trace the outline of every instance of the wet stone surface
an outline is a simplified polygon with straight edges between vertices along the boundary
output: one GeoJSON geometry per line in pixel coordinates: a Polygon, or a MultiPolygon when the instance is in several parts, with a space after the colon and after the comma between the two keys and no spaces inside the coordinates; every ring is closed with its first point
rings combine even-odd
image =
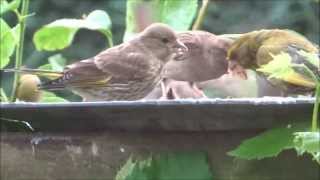
{"type": "Polygon", "coordinates": [[[130,156],[139,157],[145,157],[151,154],[166,152],[187,152],[200,151],[207,152],[209,164],[215,178],[223,180],[227,179],[240,180],[272,179],[281,180],[289,179],[292,180],[304,179],[313,180],[319,179],[319,166],[307,156],[298,157],[294,151],[287,151],[281,154],[276,158],[270,158],[262,160],[254,160],[250,161],[234,159],[225,153],[233,149],[243,140],[249,137],[256,135],[258,131],[226,131],[201,133],[197,132],[165,132],[167,133],[155,132],[142,133],[136,132],[113,132],[89,133],[85,134],[79,133],[57,133],[53,134],[37,133],[32,134],[22,133],[1,133],[1,180],[12,179],[113,179],[117,172],[130,156]]]}

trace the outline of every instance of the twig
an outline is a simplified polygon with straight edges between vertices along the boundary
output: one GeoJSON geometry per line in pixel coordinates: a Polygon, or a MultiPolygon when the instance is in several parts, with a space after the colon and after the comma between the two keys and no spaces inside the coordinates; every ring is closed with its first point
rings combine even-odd
{"type": "Polygon", "coordinates": [[[209,2],[211,0],[202,0],[202,5],[200,9],[196,20],[195,19],[195,23],[193,25],[192,30],[196,30],[200,29],[200,28],[202,24],[207,11],[209,2]]]}

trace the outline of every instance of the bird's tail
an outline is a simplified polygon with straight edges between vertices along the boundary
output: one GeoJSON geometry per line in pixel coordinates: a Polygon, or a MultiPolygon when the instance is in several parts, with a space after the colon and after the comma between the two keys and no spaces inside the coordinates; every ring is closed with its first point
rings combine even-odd
{"type": "Polygon", "coordinates": [[[49,81],[39,84],[38,88],[41,90],[61,90],[65,88],[65,84],[61,81],[61,78],[60,78],[53,80],[49,81]]]}
{"type": "Polygon", "coordinates": [[[61,77],[63,77],[63,72],[46,70],[34,69],[30,69],[25,68],[21,69],[5,69],[1,71],[6,72],[15,72],[25,74],[31,74],[35,75],[49,79],[50,80],[46,82],[42,82],[42,83],[38,85],[38,88],[44,90],[56,90],[63,89],[65,86],[60,82],[61,77]]]}
{"type": "Polygon", "coordinates": [[[22,68],[24,69],[5,69],[1,71],[6,72],[15,72],[25,74],[31,74],[50,79],[55,79],[63,76],[63,72],[55,71],[46,70],[34,69],[22,68]]]}

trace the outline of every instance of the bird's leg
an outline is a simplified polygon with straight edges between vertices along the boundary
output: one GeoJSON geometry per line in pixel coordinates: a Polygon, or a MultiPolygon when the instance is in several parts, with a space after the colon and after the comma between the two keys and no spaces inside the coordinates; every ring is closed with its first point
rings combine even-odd
{"type": "Polygon", "coordinates": [[[158,99],[162,100],[166,100],[167,98],[167,89],[165,83],[166,80],[167,79],[163,78],[160,83],[161,89],[161,97],[158,99]]]}
{"type": "Polygon", "coordinates": [[[207,98],[207,97],[203,91],[197,87],[196,83],[192,82],[189,82],[191,86],[191,87],[194,91],[196,93],[201,97],[206,98],[207,98]]]}
{"type": "Polygon", "coordinates": [[[171,87],[170,87],[167,92],[166,95],[167,99],[180,99],[180,98],[171,87]]]}

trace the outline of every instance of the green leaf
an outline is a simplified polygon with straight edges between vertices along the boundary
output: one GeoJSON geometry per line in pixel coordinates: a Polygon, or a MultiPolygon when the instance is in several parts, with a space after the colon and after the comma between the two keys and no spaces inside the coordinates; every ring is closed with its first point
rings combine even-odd
{"type": "Polygon", "coordinates": [[[71,45],[72,42],[77,31],[81,28],[83,28],[91,30],[95,30],[101,32],[108,38],[112,35],[110,30],[111,26],[111,21],[109,15],[104,11],[100,10],[96,10],[91,13],[84,19],[63,19],[57,20],[49,24],[44,26],[38,30],[35,34],[33,38],[33,42],[35,43],[37,50],[46,50],[51,51],[63,49],[71,45]]]}
{"type": "Polygon", "coordinates": [[[22,0],[13,0],[9,3],[5,0],[0,0],[0,15],[4,14],[5,12],[15,10],[19,8],[21,1],[22,0]]]}
{"type": "Polygon", "coordinates": [[[20,32],[21,28],[20,30],[20,24],[17,24],[16,26],[12,28],[12,32],[15,40],[15,43],[18,44],[20,39],[20,32]]]}
{"type": "Polygon", "coordinates": [[[310,87],[314,88],[316,83],[317,79],[316,75],[304,64],[300,63],[298,64],[293,62],[291,56],[286,53],[282,52],[276,55],[271,55],[274,59],[267,64],[262,66],[261,68],[257,69],[257,71],[261,72],[267,75],[269,79],[274,78],[293,84],[306,87],[310,87]]]}
{"type": "Polygon", "coordinates": [[[291,62],[292,60],[289,54],[283,52],[279,54],[274,56],[275,55],[272,55],[273,59],[272,61],[258,69],[256,70],[267,74],[268,74],[270,79],[271,78],[284,79],[289,76],[293,74],[291,73],[294,73],[294,71],[291,66],[292,65],[291,62]]]}
{"type": "Polygon", "coordinates": [[[134,176],[132,175],[135,167],[137,163],[135,162],[133,162],[132,157],[130,157],[125,164],[125,166],[124,164],[119,172],[118,170],[118,172],[115,179],[118,180],[124,180],[127,179],[125,178],[130,179],[126,177],[130,176],[128,175],[134,176]]]}
{"type": "Polygon", "coordinates": [[[39,65],[38,69],[43,70],[52,70],[52,65],[50,64],[45,64],[40,66],[39,65]]]}
{"type": "Polygon", "coordinates": [[[184,1],[176,0],[158,0],[159,4],[158,9],[159,7],[159,15],[161,22],[168,24],[174,29],[178,31],[188,30],[191,26],[192,22],[195,17],[197,10],[198,4],[198,0],[188,0],[188,4],[184,1]]]}
{"type": "Polygon", "coordinates": [[[186,3],[185,1],[179,0],[154,0],[150,1],[140,0],[127,0],[126,31],[124,37],[124,42],[131,38],[142,29],[139,26],[147,24],[154,22],[161,22],[169,25],[175,30],[179,31],[188,30],[191,26],[197,12],[198,4],[198,0],[190,0],[186,3]]]}
{"type": "Polygon", "coordinates": [[[200,152],[181,152],[177,153],[172,153],[160,154],[152,156],[144,160],[140,160],[134,161],[130,158],[117,174],[116,180],[144,180],[155,179],[159,180],[180,179],[187,179],[208,180],[212,180],[213,178],[207,161],[207,157],[206,153],[200,152]]]}
{"type": "Polygon", "coordinates": [[[209,167],[207,158],[207,154],[203,152],[195,152],[191,153],[183,152],[177,153],[171,153],[160,155],[155,157],[154,166],[157,171],[158,169],[158,176],[162,179],[191,179],[204,180],[208,179],[212,180],[213,178],[209,167]]]}
{"type": "Polygon", "coordinates": [[[54,93],[46,91],[43,91],[42,97],[40,102],[52,103],[61,102],[69,102],[65,99],[55,95],[54,93]]]}
{"type": "Polygon", "coordinates": [[[48,58],[49,63],[50,63],[52,68],[50,69],[54,71],[58,71],[62,72],[66,64],[66,60],[61,54],[58,54],[54,55],[48,58]]]}
{"type": "Polygon", "coordinates": [[[127,161],[126,163],[117,174],[115,179],[118,180],[147,180],[151,179],[152,175],[153,168],[151,162],[152,164],[152,158],[150,157],[144,160],[136,161],[134,163],[131,156],[127,161]]]}
{"type": "Polygon", "coordinates": [[[56,54],[54,55],[49,57],[48,59],[49,63],[47,64],[45,64],[37,68],[42,70],[57,71],[62,72],[66,64],[66,60],[67,61],[61,54],[56,54]]]}
{"type": "Polygon", "coordinates": [[[316,161],[320,164],[320,132],[298,132],[294,133],[295,137],[294,138],[294,142],[295,148],[298,154],[301,155],[305,153],[308,153],[312,155],[316,161]]]}
{"type": "Polygon", "coordinates": [[[19,132],[30,132],[34,131],[34,130],[30,124],[28,122],[24,121],[17,120],[11,119],[0,117],[1,129],[1,131],[19,132]]]}
{"type": "Polygon", "coordinates": [[[0,25],[1,29],[0,34],[0,56],[0,67],[1,69],[8,65],[9,61],[10,61],[10,57],[13,53],[15,49],[15,44],[16,46],[14,35],[11,29],[3,19],[0,19],[0,25]]]}
{"type": "Polygon", "coordinates": [[[299,131],[303,131],[308,128],[308,124],[294,124],[287,127],[274,128],[263,133],[255,137],[246,140],[242,142],[240,146],[239,146],[234,150],[228,152],[228,155],[243,159],[251,160],[252,159],[260,159],[277,156],[282,150],[290,149],[295,147],[293,140],[294,138],[293,133],[299,131]]]}
{"type": "Polygon", "coordinates": [[[89,23],[87,24],[91,26],[86,27],[89,29],[92,28],[91,30],[98,30],[104,34],[107,36],[105,37],[111,36],[111,20],[109,16],[105,11],[100,10],[96,10],[94,11],[88,15],[85,21],[89,23]],[[95,26],[97,27],[94,27],[95,26]]]}
{"type": "Polygon", "coordinates": [[[58,27],[50,26],[52,27],[46,26],[36,32],[33,38],[34,44],[35,42],[36,49],[40,51],[42,50],[53,51],[62,49],[68,47],[72,42],[75,34],[77,30],[72,28],[58,27]]]}

